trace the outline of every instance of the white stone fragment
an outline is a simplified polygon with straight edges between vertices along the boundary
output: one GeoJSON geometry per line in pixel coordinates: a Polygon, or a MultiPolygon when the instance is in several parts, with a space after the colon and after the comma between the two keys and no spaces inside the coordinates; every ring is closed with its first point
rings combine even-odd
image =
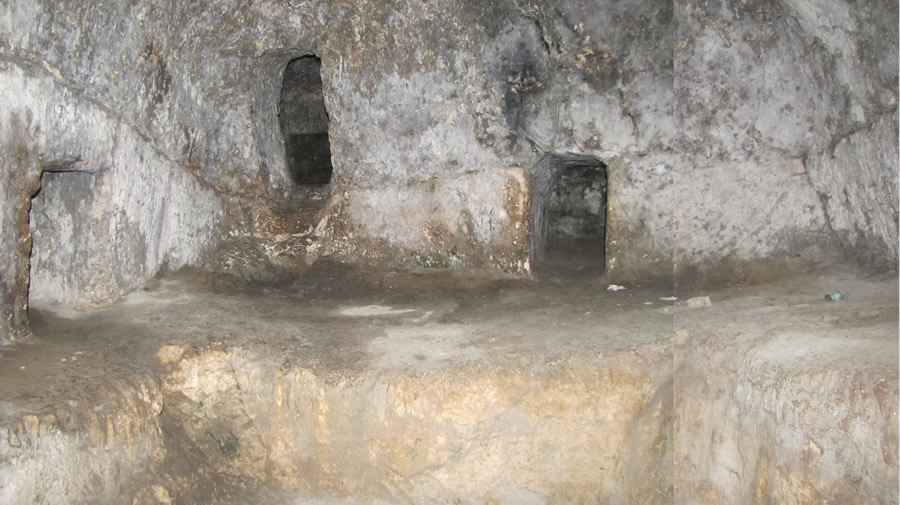
{"type": "Polygon", "coordinates": [[[708,307],[712,306],[712,302],[709,296],[704,296],[700,297],[694,297],[687,300],[687,307],[690,309],[696,309],[708,307]]]}
{"type": "Polygon", "coordinates": [[[394,309],[388,306],[368,305],[369,306],[352,307],[346,308],[340,311],[340,315],[355,317],[382,316],[387,316],[407,313],[416,311],[416,309],[394,309]]]}

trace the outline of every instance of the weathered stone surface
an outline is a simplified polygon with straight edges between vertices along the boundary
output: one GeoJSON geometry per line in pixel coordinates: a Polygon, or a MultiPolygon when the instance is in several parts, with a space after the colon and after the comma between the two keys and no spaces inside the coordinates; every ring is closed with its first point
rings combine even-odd
{"type": "MultiPolygon", "coordinates": [[[[20,134],[33,136],[29,155],[38,160],[37,172],[22,163],[9,163],[9,173],[34,173],[42,183],[13,197],[17,201],[37,195],[31,206],[30,216],[17,218],[34,232],[34,251],[30,246],[20,253],[26,263],[31,256],[31,296],[78,304],[105,303],[137,287],[167,262],[175,266],[195,263],[216,237],[221,205],[211,191],[192,178],[165,150],[169,137],[154,129],[154,121],[160,121],[162,99],[172,83],[165,62],[160,60],[151,41],[137,49],[141,41],[127,38],[124,44],[112,43],[111,32],[126,30],[125,13],[105,11],[99,16],[95,5],[84,5],[65,14],[65,22],[54,20],[55,5],[13,5],[6,7],[3,29],[6,43],[3,47],[0,86],[10,101],[27,112],[34,124],[34,130],[23,129],[20,134]],[[59,52],[63,47],[82,58],[62,57],[59,52]],[[147,71],[131,72],[132,64],[147,71]]],[[[28,290],[27,278],[19,289],[28,290]]]]}
{"type": "Polygon", "coordinates": [[[40,183],[40,146],[42,139],[39,126],[36,122],[31,111],[24,107],[4,111],[0,128],[0,165],[4,170],[0,178],[0,251],[6,258],[0,265],[0,344],[6,344],[29,335],[29,329],[27,315],[30,266],[29,259],[32,238],[28,223],[31,196],[38,190],[40,183]]]}
{"type": "Polygon", "coordinates": [[[86,314],[61,309],[37,311],[35,344],[8,350],[3,360],[23,366],[0,368],[0,421],[10,432],[0,442],[0,472],[10,493],[8,503],[66,503],[69,497],[89,496],[97,503],[260,503],[288,503],[320,499],[327,502],[506,503],[608,502],[631,503],[898,503],[897,279],[866,280],[844,273],[802,276],[779,283],[709,292],[713,305],[691,311],[689,302],[660,300],[670,291],[633,287],[616,292],[599,289],[595,282],[516,281],[429,274],[383,273],[320,263],[287,286],[231,285],[229,278],[167,277],[117,304],[86,314]],[[838,286],[847,296],[840,302],[827,302],[819,295],[838,286]],[[44,381],[36,391],[34,376],[44,381]]]}
{"type": "MultiPolygon", "coordinates": [[[[814,255],[833,246],[824,237],[836,230],[846,248],[871,265],[896,262],[896,206],[859,203],[880,198],[874,183],[856,183],[851,159],[868,159],[867,181],[896,180],[896,160],[853,153],[890,152],[897,147],[882,116],[897,104],[896,6],[871,3],[825,9],[811,1],[712,4],[635,2],[594,4],[571,0],[542,4],[508,0],[487,5],[441,1],[420,5],[374,1],[353,4],[219,1],[191,5],[163,1],[111,6],[47,1],[4,5],[1,47],[8,93],[53,125],[43,163],[64,173],[47,178],[46,198],[58,185],[111,186],[110,201],[99,195],[66,195],[70,205],[41,201],[47,217],[33,216],[42,229],[34,277],[45,293],[85,303],[110,300],[154,273],[172,245],[157,236],[160,222],[178,220],[178,249],[171,264],[194,263],[218,236],[219,201],[203,188],[215,190],[229,205],[227,228],[241,236],[256,237],[241,209],[302,197],[287,169],[277,110],[287,63],[310,53],[319,57],[335,174],[329,200],[308,223],[343,222],[314,249],[349,259],[408,265],[411,255],[445,257],[434,265],[524,270],[529,262],[511,258],[509,236],[483,232],[480,222],[492,222],[505,195],[497,175],[508,166],[532,167],[544,154],[572,152],[594,156],[610,166],[607,263],[611,276],[664,276],[675,264],[690,270],[703,263],[765,260],[799,247],[814,255]],[[810,180],[821,200],[783,199],[785,178],[796,159],[807,159],[810,180]],[[461,206],[446,195],[414,189],[407,199],[383,196],[431,185],[449,192],[482,187],[482,195],[461,206]],[[727,209],[707,205],[702,185],[707,173],[731,203],[727,209]],[[698,234],[695,218],[712,213],[704,228],[727,222],[725,230],[698,234]],[[76,201],[99,216],[86,223],[70,215],[76,201]],[[43,84],[16,92],[15,81],[24,75],[43,84]],[[183,188],[184,194],[163,205],[165,188],[183,188]],[[106,274],[95,267],[120,256],[126,258],[106,274]],[[69,230],[84,236],[78,247],[64,246],[69,230]],[[855,188],[846,206],[838,196],[843,183],[855,188]],[[835,175],[825,165],[828,155],[838,160],[835,175]],[[777,202],[777,212],[758,209],[763,202],[777,202]],[[125,209],[121,197],[148,210],[125,209]],[[189,212],[183,202],[200,193],[189,212]]],[[[309,248],[304,237],[277,241],[255,237],[251,248],[284,256],[309,248]]],[[[802,177],[792,177],[792,188],[808,195],[802,177]]],[[[223,250],[217,257],[241,255],[241,250],[223,250]]],[[[500,228],[518,224],[500,219],[500,228]]]]}
{"type": "Polygon", "coordinates": [[[898,187],[899,183],[897,166],[898,154],[897,144],[898,130],[896,108],[893,113],[880,116],[868,126],[840,140],[831,151],[825,151],[806,160],[810,178],[823,201],[831,229],[838,235],[848,255],[864,264],[878,268],[896,268],[898,255],[898,187]]]}
{"type": "MultiPolygon", "coordinates": [[[[54,308],[35,313],[36,343],[11,350],[4,358],[26,366],[0,368],[3,420],[75,409],[87,421],[74,420],[45,446],[59,448],[65,466],[53,467],[53,452],[13,452],[18,466],[46,471],[19,477],[0,452],[0,474],[7,480],[53,497],[71,486],[80,488],[70,496],[96,492],[96,503],[190,503],[242,503],[227,499],[237,486],[279,489],[278,503],[344,497],[347,501],[495,503],[613,501],[665,504],[671,500],[671,315],[643,305],[644,298],[655,299],[665,290],[637,290],[639,300],[592,288],[589,282],[572,285],[464,277],[444,274],[386,274],[321,263],[301,276],[293,286],[273,287],[229,286],[230,278],[217,277],[212,288],[190,276],[164,277],[148,289],[130,294],[124,301],[86,314],[54,308]],[[80,468],[64,474],[81,438],[92,439],[80,468]],[[595,308],[625,302],[629,310],[609,315],[595,308]],[[32,376],[45,378],[39,393],[28,387],[32,376]],[[498,307],[533,307],[496,317],[498,307]],[[121,458],[118,474],[106,473],[109,460],[121,458]],[[107,419],[117,419],[113,436],[106,431],[107,419]],[[100,483],[82,482],[91,473],[99,475],[100,483]],[[155,382],[137,380],[149,371],[155,382]],[[42,484],[37,475],[55,476],[42,484]]],[[[56,503],[29,495],[3,503],[56,503]]]]}
{"type": "MultiPolygon", "coordinates": [[[[897,187],[896,128],[889,125],[897,106],[898,6],[879,2],[825,4],[807,0],[793,0],[782,2],[676,2],[675,82],[675,118],[679,127],[676,148],[692,157],[694,167],[714,166],[728,181],[718,180],[715,192],[731,195],[729,207],[749,210],[719,235],[735,241],[734,246],[722,249],[703,238],[688,242],[680,235],[677,263],[691,268],[705,262],[708,269],[710,256],[696,256],[693,250],[716,251],[712,256],[724,258],[734,254],[747,258],[768,258],[775,249],[832,248],[815,237],[836,231],[849,255],[875,266],[896,265],[897,209],[893,193],[897,187]],[[767,246],[762,247],[753,240],[741,245],[739,237],[759,234],[754,223],[761,217],[754,202],[778,202],[779,209],[802,217],[769,220],[766,224],[767,246]],[[779,182],[796,171],[794,160],[804,160],[810,181],[797,177],[792,186],[810,185],[823,201],[817,205],[809,203],[809,189],[798,190],[804,198],[777,200],[786,194],[779,182]],[[770,170],[772,175],[741,198],[736,196],[746,179],[753,180],[770,170]],[[828,168],[838,156],[842,161],[838,170],[828,168]],[[820,219],[805,216],[825,214],[825,227],[820,219]],[[873,250],[872,258],[860,250],[873,250]]],[[[691,217],[675,210],[675,224],[692,232],[691,217]]],[[[685,184],[693,184],[697,174],[679,172],[685,184]]],[[[719,218],[710,216],[710,227],[719,218]]],[[[682,208],[693,209],[695,201],[682,208]]]]}
{"type": "Polygon", "coordinates": [[[869,1],[857,6],[845,2],[826,6],[820,2],[808,0],[790,0],[783,2],[678,2],[676,10],[678,35],[675,76],[676,118],[681,125],[679,143],[683,150],[718,160],[767,160],[799,157],[825,149],[837,138],[885,110],[896,106],[897,88],[897,5],[869,1]]]}
{"type": "MultiPolygon", "coordinates": [[[[667,35],[643,25],[670,22],[666,8],[616,14],[624,21],[601,30],[594,24],[607,19],[594,16],[586,29],[580,20],[584,6],[572,4],[554,8],[508,2],[491,6],[430,4],[422,9],[376,2],[359,3],[350,14],[345,7],[320,4],[214,2],[202,7],[163,2],[107,7],[49,2],[8,5],[4,19],[4,57],[18,67],[37,66],[35,77],[48,80],[49,119],[59,122],[49,162],[79,173],[48,177],[47,197],[58,179],[98,183],[105,179],[80,173],[96,170],[111,174],[120,195],[135,194],[158,202],[172,171],[189,170],[203,187],[265,201],[295,191],[286,169],[282,138],[278,135],[277,106],[287,62],[312,52],[320,56],[337,180],[332,202],[312,222],[341,220],[330,212],[375,204],[376,193],[435,180],[439,187],[457,187],[463,175],[495,193],[462,206],[431,198],[429,222],[491,221],[507,192],[494,182],[503,167],[534,165],[541,150],[587,150],[608,159],[630,149],[661,145],[657,134],[633,127],[634,114],[622,112],[622,91],[615,87],[619,74],[627,76],[628,100],[634,101],[633,87],[664,83],[667,62],[660,71],[636,68],[666,47],[667,35]],[[145,172],[126,167],[146,164],[159,168],[148,192],[130,174],[145,172]],[[133,159],[119,143],[133,143],[138,159],[133,159]],[[599,34],[607,33],[616,40],[597,42],[599,34]],[[634,55],[611,54],[612,46],[634,55]],[[636,35],[643,43],[628,43],[636,35]]],[[[84,303],[106,301],[132,288],[159,267],[157,250],[167,248],[150,231],[159,229],[159,211],[119,212],[118,204],[86,195],[66,197],[110,216],[82,224],[57,202],[40,202],[48,219],[35,216],[42,229],[37,272],[44,293],[84,303]],[[86,263],[107,264],[106,256],[129,258],[106,275],[86,263]],[[71,229],[84,236],[77,248],[61,246],[71,229]],[[47,225],[58,220],[61,231],[47,225]]],[[[511,245],[503,236],[485,234],[477,225],[443,227],[440,233],[424,233],[418,223],[406,223],[410,207],[379,201],[378,213],[389,226],[370,221],[368,213],[350,212],[334,243],[365,243],[365,247],[331,248],[348,259],[382,258],[389,263],[405,263],[411,254],[432,256],[453,251],[461,266],[521,271],[527,267],[527,247],[511,245]]],[[[214,237],[218,203],[208,198],[193,204],[203,218],[186,225],[185,235],[207,228],[214,237]]],[[[210,244],[208,235],[183,245],[188,263],[210,244]]],[[[663,125],[670,116],[654,104],[644,114],[649,124],[663,125]]],[[[300,243],[263,241],[257,248],[297,250],[300,243]]],[[[636,247],[652,238],[649,231],[632,237],[636,247]]],[[[500,228],[519,224],[501,221],[500,228]]],[[[622,202],[630,207],[644,200],[622,202]]]]}
{"type": "Polygon", "coordinates": [[[760,296],[779,287],[717,293],[715,306],[701,310],[675,313],[676,338],[674,353],[674,502],[703,504],[724,503],[898,503],[898,384],[896,279],[892,279],[881,291],[845,275],[781,284],[792,293],[772,298],[760,296]],[[838,303],[820,300],[812,293],[825,292],[838,284],[855,295],[838,303]]]}
{"type": "Polygon", "coordinates": [[[771,270],[771,279],[778,279],[787,269],[779,266],[779,258],[793,261],[794,269],[826,262],[820,247],[831,243],[836,250],[836,242],[828,229],[828,220],[801,160],[782,161],[717,163],[711,166],[696,166],[692,172],[692,177],[676,176],[674,184],[666,190],[672,197],[689,192],[694,194],[689,204],[677,206],[674,212],[676,273],[679,283],[717,274],[722,279],[730,278],[736,282],[743,280],[766,280],[765,270],[771,270]]]}
{"type": "Polygon", "coordinates": [[[610,164],[607,173],[608,183],[606,231],[607,250],[606,262],[608,275],[615,280],[629,280],[645,278],[657,278],[666,283],[671,283],[674,263],[679,259],[675,256],[675,225],[673,208],[688,204],[683,201],[684,190],[675,186],[676,171],[685,165],[683,159],[669,154],[658,153],[644,156],[626,156],[616,159],[610,164]],[[635,202],[652,202],[666,206],[668,210],[656,209],[652,206],[635,202]]]}
{"type": "Polygon", "coordinates": [[[229,503],[231,490],[257,481],[286,493],[419,502],[799,503],[897,503],[898,411],[896,280],[864,282],[849,276],[716,293],[701,311],[659,305],[666,293],[636,289],[640,282],[678,277],[678,297],[703,296],[692,285],[778,279],[844,255],[867,267],[895,270],[898,253],[898,4],[876,0],[480,1],[139,0],[131,2],[16,0],[0,3],[0,252],[0,344],[29,335],[28,303],[104,304],[131,292],[128,302],[78,320],[42,322],[45,341],[9,349],[15,366],[1,366],[0,502],[229,503]],[[589,158],[607,166],[605,278],[628,288],[607,293],[599,283],[544,284],[534,291],[500,283],[449,295],[442,289],[464,281],[355,272],[293,277],[323,258],[388,267],[528,272],[536,255],[535,196],[546,189],[537,166],[548,156],[589,158]],[[288,63],[313,54],[321,63],[322,103],[315,102],[315,129],[278,121],[288,63]],[[286,160],[303,154],[282,135],[327,134],[334,175],[328,187],[300,187],[286,160]],[[257,283],[231,293],[220,278],[212,291],[175,284],[133,292],[165,267],[197,266],[257,283]],[[826,305],[820,295],[841,289],[846,300],[826,305]],[[82,354],[54,354],[84,343],[82,354]]]}
{"type": "Polygon", "coordinates": [[[665,388],[653,399],[656,386],[651,378],[632,375],[645,367],[617,354],[606,356],[602,365],[573,360],[543,367],[541,373],[525,372],[518,357],[505,364],[492,360],[490,365],[471,364],[436,368],[423,374],[371,372],[320,375],[302,367],[285,369],[266,349],[237,349],[226,352],[185,356],[169,386],[185,394],[192,403],[173,404],[171,415],[183,421],[186,430],[220,462],[219,470],[276,482],[288,489],[406,502],[467,500],[513,502],[516,496],[531,496],[545,500],[596,500],[606,496],[644,498],[646,503],[665,503],[667,475],[657,475],[650,490],[646,469],[657,469],[664,456],[665,421],[670,402],[665,388]],[[204,435],[209,429],[232,434],[240,441],[240,452],[232,459],[218,457],[222,447],[204,435]],[[644,471],[644,480],[622,473],[644,471]]]}
{"type": "MultiPolygon", "coordinates": [[[[10,410],[23,409],[22,401],[14,405],[5,401],[0,418],[0,460],[0,477],[4,483],[0,490],[0,500],[10,504],[43,503],[130,503],[136,487],[151,479],[145,473],[163,461],[166,454],[158,417],[163,405],[158,382],[150,377],[126,379],[117,375],[114,382],[106,385],[92,384],[83,395],[60,403],[40,407],[41,413],[10,416],[10,410]]],[[[11,380],[8,372],[4,380],[11,380]]]]}

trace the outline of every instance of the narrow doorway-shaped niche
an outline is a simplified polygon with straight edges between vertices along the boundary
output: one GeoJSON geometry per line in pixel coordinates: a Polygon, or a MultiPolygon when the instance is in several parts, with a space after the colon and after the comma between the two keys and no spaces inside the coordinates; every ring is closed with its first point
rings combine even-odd
{"type": "Polygon", "coordinates": [[[286,165],[292,179],[299,186],[323,186],[331,182],[333,172],[330,145],[328,134],[328,116],[324,102],[320,70],[321,60],[312,54],[291,60],[285,70],[279,104],[279,122],[284,141],[286,165]]]}
{"type": "Polygon", "coordinates": [[[536,273],[544,272],[561,275],[601,275],[605,270],[607,195],[607,165],[592,156],[568,153],[545,155],[532,169],[531,221],[531,238],[532,264],[536,273]]]}
{"type": "Polygon", "coordinates": [[[91,296],[103,297],[113,292],[115,283],[111,281],[112,273],[121,269],[120,265],[108,264],[98,246],[95,225],[92,216],[96,216],[94,189],[98,187],[99,170],[75,156],[56,156],[47,151],[41,173],[39,191],[32,197],[29,215],[29,224],[32,240],[30,260],[29,300],[31,305],[39,306],[63,303],[78,306],[86,306],[93,302],[91,296]]]}

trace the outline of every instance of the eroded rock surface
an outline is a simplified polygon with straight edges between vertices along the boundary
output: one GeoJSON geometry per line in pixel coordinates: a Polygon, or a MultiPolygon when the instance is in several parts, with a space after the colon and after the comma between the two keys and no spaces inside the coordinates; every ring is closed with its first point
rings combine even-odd
{"type": "Polygon", "coordinates": [[[355,503],[584,503],[755,503],[768,500],[809,505],[826,499],[854,503],[897,503],[897,429],[896,280],[866,281],[846,272],[826,277],[806,276],[794,282],[707,292],[711,303],[695,309],[668,290],[635,286],[611,292],[594,282],[516,281],[427,274],[385,274],[321,264],[287,288],[237,284],[226,278],[171,276],[115,305],[89,313],[42,306],[35,318],[36,343],[5,352],[2,376],[4,439],[0,467],[9,503],[59,503],[49,498],[92,496],[95,503],[296,503],[304,500],[355,503]],[[839,283],[846,299],[827,303],[819,292],[839,283]]]}
{"type": "MultiPolygon", "coordinates": [[[[289,289],[202,284],[192,278],[163,279],[158,287],[131,295],[123,302],[89,314],[41,309],[36,318],[37,343],[3,357],[25,367],[3,369],[5,396],[10,440],[17,440],[19,423],[82,408],[85,416],[37,438],[35,445],[84,457],[81,470],[67,473],[68,466],[49,466],[39,475],[56,476],[43,488],[25,476],[21,482],[34,490],[28,500],[8,503],[44,502],[68,486],[97,494],[109,502],[150,503],[160,487],[175,503],[226,502],[243,488],[277,490],[286,504],[303,498],[345,496],[358,502],[486,502],[623,500],[627,502],[666,503],[671,499],[671,348],[668,303],[644,309],[644,299],[658,299],[665,291],[645,289],[617,296],[584,283],[575,289],[549,283],[539,290],[531,282],[401,274],[386,275],[319,267],[289,289]],[[48,389],[36,398],[25,377],[48,373],[48,389]],[[603,316],[603,308],[625,303],[628,309],[603,316]],[[101,470],[121,455],[117,475],[101,470]],[[156,378],[149,383],[133,378],[148,371],[156,378]],[[41,358],[52,349],[64,354],[65,362],[55,355],[41,358]],[[645,312],[640,322],[628,322],[635,312],[645,312]],[[106,388],[93,385],[101,374],[106,388]],[[509,314],[496,319],[503,307],[509,314]]],[[[5,480],[18,483],[16,466],[48,464],[48,454],[4,447],[16,462],[0,468],[5,480]]]]}
{"type": "Polygon", "coordinates": [[[715,310],[709,308],[676,314],[674,360],[674,475],[676,503],[897,503],[898,414],[897,303],[894,278],[884,290],[845,277],[826,277],[789,286],[755,290],[751,288],[724,291],[713,297],[715,310]],[[850,292],[840,303],[805,296],[807,292],[824,291],[841,284],[850,292]],[[773,290],[784,292],[782,296],[765,298],[773,290]]]}
{"type": "Polygon", "coordinates": [[[291,501],[298,496],[358,500],[507,502],[594,501],[617,503],[897,502],[896,272],[898,249],[898,10],[896,2],[803,0],[459,1],[138,0],[130,2],[14,0],[0,5],[0,267],[0,343],[3,347],[0,460],[4,501],[134,503],[291,501]],[[368,267],[526,274],[536,254],[535,192],[548,193],[540,160],[586,157],[606,168],[604,241],[586,253],[602,263],[548,268],[533,287],[499,280],[374,274],[368,267]],[[287,66],[302,56],[321,63],[313,133],[278,120],[287,66]],[[284,136],[311,134],[329,145],[332,179],[299,186],[285,160],[301,156],[284,136]],[[153,279],[165,266],[226,274],[212,281],[153,279]],[[823,304],[822,295],[839,287],[797,276],[813,270],[850,287],[846,303],[823,304]],[[843,259],[894,278],[868,281],[827,268],[843,259]],[[786,280],[755,291],[704,292],[697,287],[786,280]],[[669,306],[674,276],[678,296],[710,296],[702,307],[669,306]],[[367,267],[348,273],[327,268],[334,259],[367,267]],[[39,338],[24,346],[32,318],[39,338]],[[73,312],[123,299],[97,312],[73,312]],[[637,289],[652,280],[666,290],[637,289]],[[607,292],[610,281],[628,288],[607,292]]]}
{"type": "MultiPolygon", "coordinates": [[[[296,269],[327,255],[387,266],[490,269],[521,273],[528,270],[530,216],[511,203],[528,198],[528,184],[506,174],[526,173],[547,153],[591,155],[609,166],[606,263],[611,276],[671,277],[674,266],[688,275],[709,270],[716,275],[738,267],[751,279],[755,262],[776,265],[801,253],[805,267],[830,260],[839,249],[869,266],[880,268],[896,264],[897,206],[890,189],[896,184],[897,32],[897,6],[870,1],[855,7],[845,2],[827,10],[809,0],[775,2],[606,2],[506,0],[492,3],[437,1],[420,5],[372,0],[346,5],[329,2],[143,1],[127,5],[44,0],[4,4],[0,33],[1,87],[8,98],[4,128],[17,130],[24,157],[5,151],[4,254],[29,241],[21,222],[24,206],[36,188],[13,179],[35,177],[34,160],[47,175],[30,216],[35,253],[30,276],[37,294],[84,305],[110,302],[154,275],[162,265],[196,264],[248,278],[267,279],[276,269],[296,269]],[[286,68],[292,60],[317,56],[335,178],[327,189],[311,192],[295,184],[286,166],[284,139],[278,116],[286,68]]],[[[4,311],[20,311],[27,288],[27,251],[21,249],[14,269],[5,274],[4,311]]],[[[3,341],[26,331],[19,315],[6,318],[3,341]]]]}

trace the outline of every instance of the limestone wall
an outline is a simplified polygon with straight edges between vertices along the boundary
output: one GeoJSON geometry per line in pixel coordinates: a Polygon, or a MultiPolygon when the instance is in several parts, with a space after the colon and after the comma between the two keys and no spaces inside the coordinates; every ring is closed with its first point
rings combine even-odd
{"type": "Polygon", "coordinates": [[[897,260],[897,172],[898,16],[895,2],[825,3],[809,0],[789,0],[777,3],[728,1],[717,3],[686,1],[676,3],[675,95],[678,150],[692,156],[690,169],[679,172],[678,186],[686,191],[700,187],[702,196],[674,209],[676,226],[680,230],[676,256],[681,267],[725,258],[734,265],[752,259],[801,254],[814,259],[818,252],[803,249],[812,244],[827,248],[829,239],[838,238],[848,256],[874,267],[895,267],[897,260]],[[716,200],[701,217],[694,214],[711,201],[716,200]],[[711,178],[715,189],[703,187],[711,178]]]}
{"type": "Polygon", "coordinates": [[[4,266],[4,311],[13,310],[5,323],[0,341],[27,332],[21,316],[29,296],[81,305],[108,302],[140,285],[166,263],[174,267],[195,263],[217,235],[222,206],[210,188],[190,174],[173,153],[169,109],[175,83],[152,38],[153,28],[141,26],[146,12],[116,10],[93,4],[66,5],[60,2],[19,2],[4,6],[0,24],[0,87],[4,96],[3,136],[11,148],[3,149],[4,191],[8,196],[0,213],[3,229],[3,254],[11,258],[4,266]]]}
{"type": "Polygon", "coordinates": [[[3,274],[4,340],[22,325],[27,278],[34,278],[36,292],[79,304],[106,302],[138,285],[166,262],[247,274],[308,263],[326,254],[389,266],[444,266],[523,272],[529,267],[527,171],[548,153],[593,155],[608,166],[607,259],[609,275],[622,278],[743,272],[792,258],[816,265],[842,252],[868,266],[883,268],[897,261],[897,7],[877,2],[824,8],[814,1],[693,3],[556,1],[430,2],[419,4],[373,0],[352,3],[218,0],[198,3],[148,0],[127,5],[46,0],[0,6],[0,42],[5,130],[20,132],[4,153],[3,254],[14,258],[3,274]],[[334,169],[332,186],[312,196],[294,185],[287,171],[277,115],[285,67],[292,59],[311,54],[319,56],[334,169]],[[28,275],[28,231],[22,222],[41,170],[60,172],[45,178],[30,222],[36,238],[33,275],[28,275]]]}

